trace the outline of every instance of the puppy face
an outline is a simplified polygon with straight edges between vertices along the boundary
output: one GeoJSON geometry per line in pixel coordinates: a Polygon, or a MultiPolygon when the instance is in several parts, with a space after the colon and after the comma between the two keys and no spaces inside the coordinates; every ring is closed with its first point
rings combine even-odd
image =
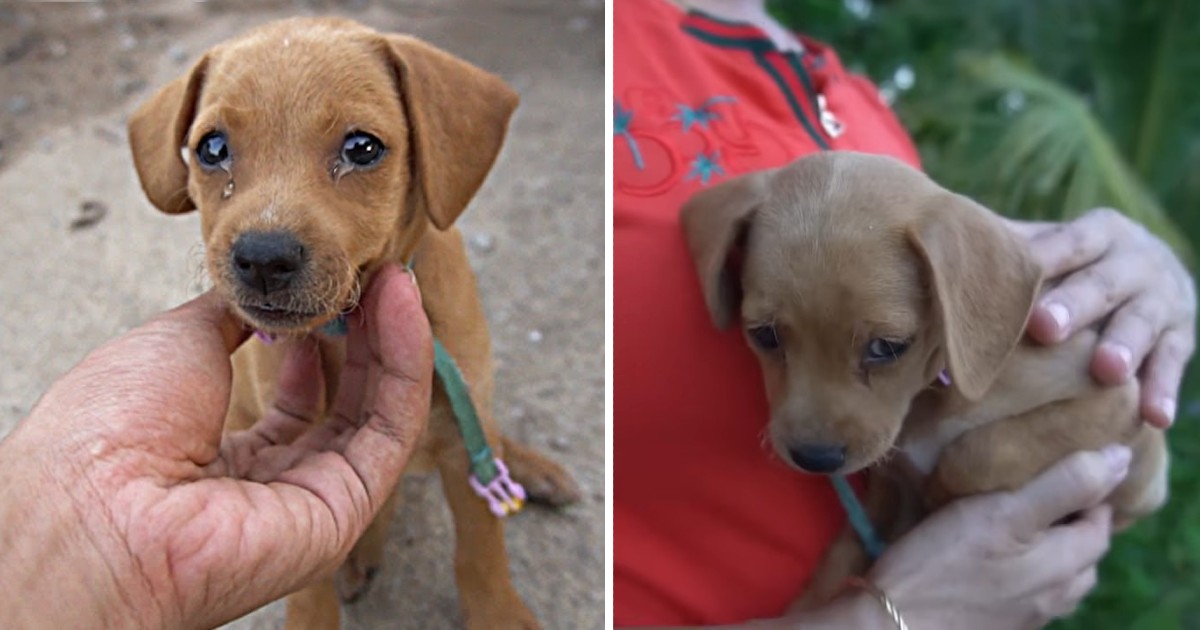
{"type": "Polygon", "coordinates": [[[283,36],[288,45],[264,36],[230,46],[209,58],[205,84],[184,152],[188,157],[188,193],[200,211],[208,270],[216,285],[250,322],[261,328],[301,328],[312,325],[356,301],[358,272],[380,257],[401,225],[405,188],[409,181],[407,122],[384,56],[364,38],[342,37],[335,48],[316,36],[283,36]]]}
{"type": "Polygon", "coordinates": [[[913,399],[948,369],[955,390],[971,399],[982,395],[1020,335],[1038,286],[1039,272],[1018,241],[989,212],[966,199],[944,191],[916,171],[888,158],[843,153],[812,156],[777,171],[751,175],[698,195],[685,206],[683,218],[715,321],[729,323],[736,308],[747,340],[760,360],[771,412],[768,433],[778,455],[805,472],[850,473],[886,457],[901,433],[913,399]]]}
{"type": "Polygon", "coordinates": [[[516,98],[498,79],[412,38],[386,37],[347,20],[298,19],[271,24],[209,51],[191,72],[165,88],[135,114],[130,123],[131,143],[142,184],[153,203],[166,212],[200,211],[208,272],[216,287],[254,328],[275,332],[305,332],[355,304],[363,276],[385,261],[407,256],[430,221],[440,230],[449,227],[481,184],[500,147],[516,98]]]}

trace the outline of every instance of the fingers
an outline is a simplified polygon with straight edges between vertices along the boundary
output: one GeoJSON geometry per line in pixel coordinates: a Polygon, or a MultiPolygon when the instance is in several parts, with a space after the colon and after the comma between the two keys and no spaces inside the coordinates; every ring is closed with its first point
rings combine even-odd
{"type": "Polygon", "coordinates": [[[1073,614],[1083,600],[1094,588],[1098,581],[1097,567],[1093,564],[1072,577],[1062,586],[1054,591],[1048,593],[1042,606],[1043,612],[1042,616],[1046,622],[1073,614]]]}
{"type": "Polygon", "coordinates": [[[1048,278],[1055,278],[1096,261],[1108,250],[1113,240],[1113,227],[1125,218],[1112,209],[1098,209],[1090,212],[1073,221],[1038,231],[1030,242],[1030,250],[1048,278]]]}
{"type": "Polygon", "coordinates": [[[364,410],[367,421],[346,444],[343,454],[358,475],[366,489],[373,509],[378,509],[391,491],[424,430],[428,418],[431,390],[433,357],[430,327],[421,305],[419,292],[408,274],[391,265],[378,271],[363,301],[365,345],[371,357],[371,370],[378,378],[372,402],[364,410]]]}
{"type": "Polygon", "coordinates": [[[1111,539],[1112,508],[1106,503],[1101,503],[1082,512],[1078,519],[1066,525],[1053,526],[1045,530],[1045,534],[1029,558],[1031,562],[1043,567],[1057,567],[1062,572],[1061,579],[1067,579],[1075,576],[1098,563],[1108,551],[1111,539]]]}
{"type": "Polygon", "coordinates": [[[1143,419],[1151,425],[1160,428],[1167,428],[1173,423],[1176,413],[1178,393],[1186,364],[1194,351],[1195,341],[1194,332],[1190,326],[1185,328],[1176,328],[1165,331],[1143,367],[1140,410],[1143,419]]]}
{"type": "Polygon", "coordinates": [[[1091,508],[1104,499],[1127,474],[1131,456],[1130,449],[1121,445],[1112,445],[1100,451],[1087,451],[1075,453],[1044,472],[1024,487],[1012,493],[1008,507],[1014,535],[1019,540],[1031,540],[1040,532],[1068,515],[1091,508]]]}
{"type": "Polygon", "coordinates": [[[1031,221],[1021,220],[1013,220],[1002,216],[1000,218],[1005,224],[1008,229],[1019,236],[1029,240],[1033,239],[1058,228],[1062,224],[1054,222],[1031,221]]]}
{"type": "Polygon", "coordinates": [[[278,378],[274,401],[264,416],[249,429],[263,446],[289,444],[313,425],[313,421],[320,413],[321,396],[325,389],[325,381],[320,359],[319,343],[315,337],[309,336],[301,339],[289,340],[278,378]]]}
{"type": "MultiPolygon", "coordinates": [[[[1142,267],[1118,258],[1111,258],[1088,267],[1069,276],[1058,286],[1048,291],[1043,295],[1031,316],[1029,331],[1039,342],[1054,343],[1067,338],[1074,332],[1089,325],[1113,312],[1118,306],[1125,303],[1143,288],[1145,275],[1142,267]]],[[[1139,305],[1138,316],[1155,316],[1145,305],[1139,305]]]]}
{"type": "Polygon", "coordinates": [[[1133,376],[1168,324],[1168,309],[1165,303],[1144,293],[1131,300],[1115,312],[1104,330],[1092,363],[1092,372],[1100,383],[1110,385],[1123,383],[1133,376]]]}

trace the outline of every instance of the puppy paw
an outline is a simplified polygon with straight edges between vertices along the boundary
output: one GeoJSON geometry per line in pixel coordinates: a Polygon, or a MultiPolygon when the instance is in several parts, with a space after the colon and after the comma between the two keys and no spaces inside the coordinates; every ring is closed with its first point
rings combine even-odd
{"type": "Polygon", "coordinates": [[[511,601],[505,605],[467,613],[465,626],[469,630],[540,630],[541,626],[537,619],[519,598],[514,595],[511,601]]]}
{"type": "Polygon", "coordinates": [[[505,452],[508,466],[511,476],[524,487],[530,502],[553,506],[562,506],[578,502],[583,495],[578,483],[562,466],[528,447],[512,445],[505,452]]]}
{"type": "Polygon", "coordinates": [[[349,604],[358,600],[368,592],[380,568],[378,563],[369,564],[352,555],[346,559],[336,574],[335,584],[338,595],[342,603],[349,604]]]}

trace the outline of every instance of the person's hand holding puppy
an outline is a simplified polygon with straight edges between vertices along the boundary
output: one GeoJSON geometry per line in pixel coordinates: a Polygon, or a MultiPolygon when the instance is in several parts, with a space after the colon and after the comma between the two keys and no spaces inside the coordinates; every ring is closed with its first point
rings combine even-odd
{"type": "Polygon", "coordinates": [[[1108,318],[1092,364],[1093,375],[1103,384],[1118,385],[1135,376],[1141,381],[1141,417],[1157,428],[1167,428],[1174,419],[1183,371],[1195,348],[1196,291],[1190,274],[1168,245],[1125,216],[1111,209],[1098,209],[1067,223],[1008,223],[1013,230],[1029,239],[1031,250],[1040,263],[1048,279],[1061,279],[1061,284],[1044,295],[1030,317],[1029,334],[1036,340],[1050,345],[1099,320],[1108,318]]]}
{"type": "Polygon", "coordinates": [[[232,376],[228,356],[247,336],[214,293],[202,296],[99,348],[55,384],[0,447],[0,549],[8,567],[0,578],[0,615],[13,627],[211,627],[279,597],[336,568],[387,498],[424,430],[430,401],[432,373],[432,338],[415,283],[396,267],[377,273],[358,312],[349,317],[348,357],[334,412],[350,421],[315,428],[312,423],[323,376],[310,347],[299,343],[284,363],[274,407],[252,430],[221,436],[232,376]]]}
{"type": "Polygon", "coordinates": [[[1111,532],[1111,506],[1101,503],[1128,473],[1130,450],[1123,446],[1112,446],[1098,452],[1081,452],[1068,457],[1015,492],[967,497],[931,515],[884,554],[872,570],[869,578],[893,599],[911,628],[970,628],[974,630],[1002,630],[1041,627],[1056,618],[1070,614],[1097,583],[1096,566],[1108,550],[1111,532]],[[1078,518],[1066,524],[1055,524],[1078,512],[1078,518]]]}

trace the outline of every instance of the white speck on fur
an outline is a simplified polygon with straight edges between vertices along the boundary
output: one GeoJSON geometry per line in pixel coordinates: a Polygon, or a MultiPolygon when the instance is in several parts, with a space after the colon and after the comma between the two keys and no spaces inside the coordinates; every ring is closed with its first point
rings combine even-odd
{"type": "Polygon", "coordinates": [[[191,153],[188,147],[182,145],[179,150],[181,159],[185,165],[190,165],[190,159],[191,153]]]}
{"type": "Polygon", "coordinates": [[[283,46],[286,48],[290,46],[290,39],[286,37],[283,41],[283,46]]]}

